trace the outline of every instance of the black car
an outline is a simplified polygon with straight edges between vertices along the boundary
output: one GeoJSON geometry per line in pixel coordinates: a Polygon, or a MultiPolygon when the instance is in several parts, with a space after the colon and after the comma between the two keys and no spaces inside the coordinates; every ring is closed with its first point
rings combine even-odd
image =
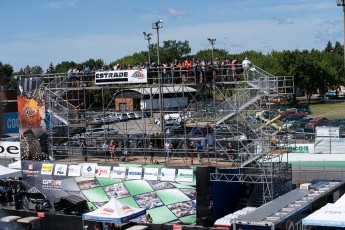
{"type": "Polygon", "coordinates": [[[295,130],[290,133],[293,134],[296,140],[297,139],[314,139],[315,137],[315,128],[299,128],[295,130]]]}

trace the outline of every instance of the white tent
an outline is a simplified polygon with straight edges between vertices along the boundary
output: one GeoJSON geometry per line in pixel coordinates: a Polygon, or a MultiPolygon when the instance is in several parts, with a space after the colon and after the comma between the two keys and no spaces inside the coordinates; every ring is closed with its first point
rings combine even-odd
{"type": "Polygon", "coordinates": [[[22,174],[21,170],[14,169],[8,168],[4,166],[0,165],[0,179],[11,177],[21,177],[22,175],[22,174]]]}
{"type": "Polygon", "coordinates": [[[339,227],[345,227],[345,206],[341,205],[333,204],[328,203],[327,205],[318,210],[306,217],[302,219],[302,225],[305,226],[318,226],[339,227]]]}
{"type": "Polygon", "coordinates": [[[103,206],[94,211],[87,213],[82,215],[83,220],[95,221],[100,222],[109,222],[118,224],[128,222],[129,220],[140,216],[146,214],[146,209],[139,208],[135,208],[121,203],[121,202],[114,198],[113,197],[110,201],[103,206]]]}

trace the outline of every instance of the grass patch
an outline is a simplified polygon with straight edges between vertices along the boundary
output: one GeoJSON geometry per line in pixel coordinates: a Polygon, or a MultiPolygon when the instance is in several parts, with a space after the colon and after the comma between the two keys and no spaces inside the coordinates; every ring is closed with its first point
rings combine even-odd
{"type": "Polygon", "coordinates": [[[327,103],[314,104],[310,104],[309,107],[311,109],[313,118],[314,117],[325,117],[329,119],[341,119],[345,118],[345,103],[343,102],[341,103],[337,103],[333,104],[327,103]]]}

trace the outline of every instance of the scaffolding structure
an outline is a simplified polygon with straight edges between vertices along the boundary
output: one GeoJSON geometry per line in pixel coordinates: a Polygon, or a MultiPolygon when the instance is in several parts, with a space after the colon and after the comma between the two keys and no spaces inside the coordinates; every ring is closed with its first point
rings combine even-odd
{"type": "MultiPolygon", "coordinates": [[[[290,97],[294,92],[294,82],[292,76],[274,76],[252,64],[246,72],[222,68],[207,72],[192,70],[151,70],[148,74],[148,82],[137,84],[121,84],[95,85],[94,73],[63,74],[44,74],[45,99],[47,115],[48,155],[51,160],[105,160],[116,156],[109,156],[109,151],[103,148],[103,144],[114,140],[122,145],[119,153],[125,162],[133,163],[138,162],[150,164],[149,159],[152,154],[155,159],[162,159],[165,165],[190,165],[193,157],[199,155],[194,144],[198,142],[203,144],[203,164],[212,165],[217,168],[216,172],[211,174],[211,181],[224,181],[255,184],[253,192],[247,202],[261,197],[265,203],[284,193],[284,187],[291,179],[291,165],[282,161],[282,154],[287,152],[272,141],[282,141],[279,136],[280,126],[276,121],[278,117],[264,118],[264,113],[273,114],[274,103],[277,99],[290,97]],[[134,112],[142,119],[124,119],[113,117],[134,112]],[[236,168],[238,172],[233,174],[222,171],[229,168],[236,168]],[[101,134],[93,135],[95,128],[104,130],[101,134]],[[170,123],[166,116],[175,116],[180,115],[170,123]],[[233,149],[227,149],[228,142],[232,145],[233,149]],[[80,147],[81,141],[88,147],[80,147]]],[[[237,69],[243,69],[238,64],[237,69]]],[[[199,162],[194,158],[194,164],[199,162]]]]}

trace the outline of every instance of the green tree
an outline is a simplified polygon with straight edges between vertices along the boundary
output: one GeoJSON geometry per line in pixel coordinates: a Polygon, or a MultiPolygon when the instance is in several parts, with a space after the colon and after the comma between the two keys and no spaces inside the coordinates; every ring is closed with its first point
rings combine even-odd
{"type": "Polygon", "coordinates": [[[56,73],[67,73],[69,69],[74,67],[78,67],[77,63],[73,62],[74,61],[70,62],[68,61],[64,61],[56,65],[55,69],[56,73]]]}
{"type": "Polygon", "coordinates": [[[325,49],[324,48],[324,52],[328,53],[333,51],[334,49],[332,44],[331,41],[328,41],[328,42],[325,49]]]}
{"type": "Polygon", "coordinates": [[[13,73],[13,67],[9,64],[2,64],[2,62],[0,62],[0,85],[6,85],[10,83],[11,77],[13,73]]]}
{"type": "Polygon", "coordinates": [[[53,62],[51,62],[46,72],[46,73],[50,74],[55,73],[55,68],[53,64],[51,63],[53,62]]]}
{"type": "Polygon", "coordinates": [[[343,55],[344,49],[340,42],[337,41],[334,46],[334,52],[337,54],[343,55]]]}

